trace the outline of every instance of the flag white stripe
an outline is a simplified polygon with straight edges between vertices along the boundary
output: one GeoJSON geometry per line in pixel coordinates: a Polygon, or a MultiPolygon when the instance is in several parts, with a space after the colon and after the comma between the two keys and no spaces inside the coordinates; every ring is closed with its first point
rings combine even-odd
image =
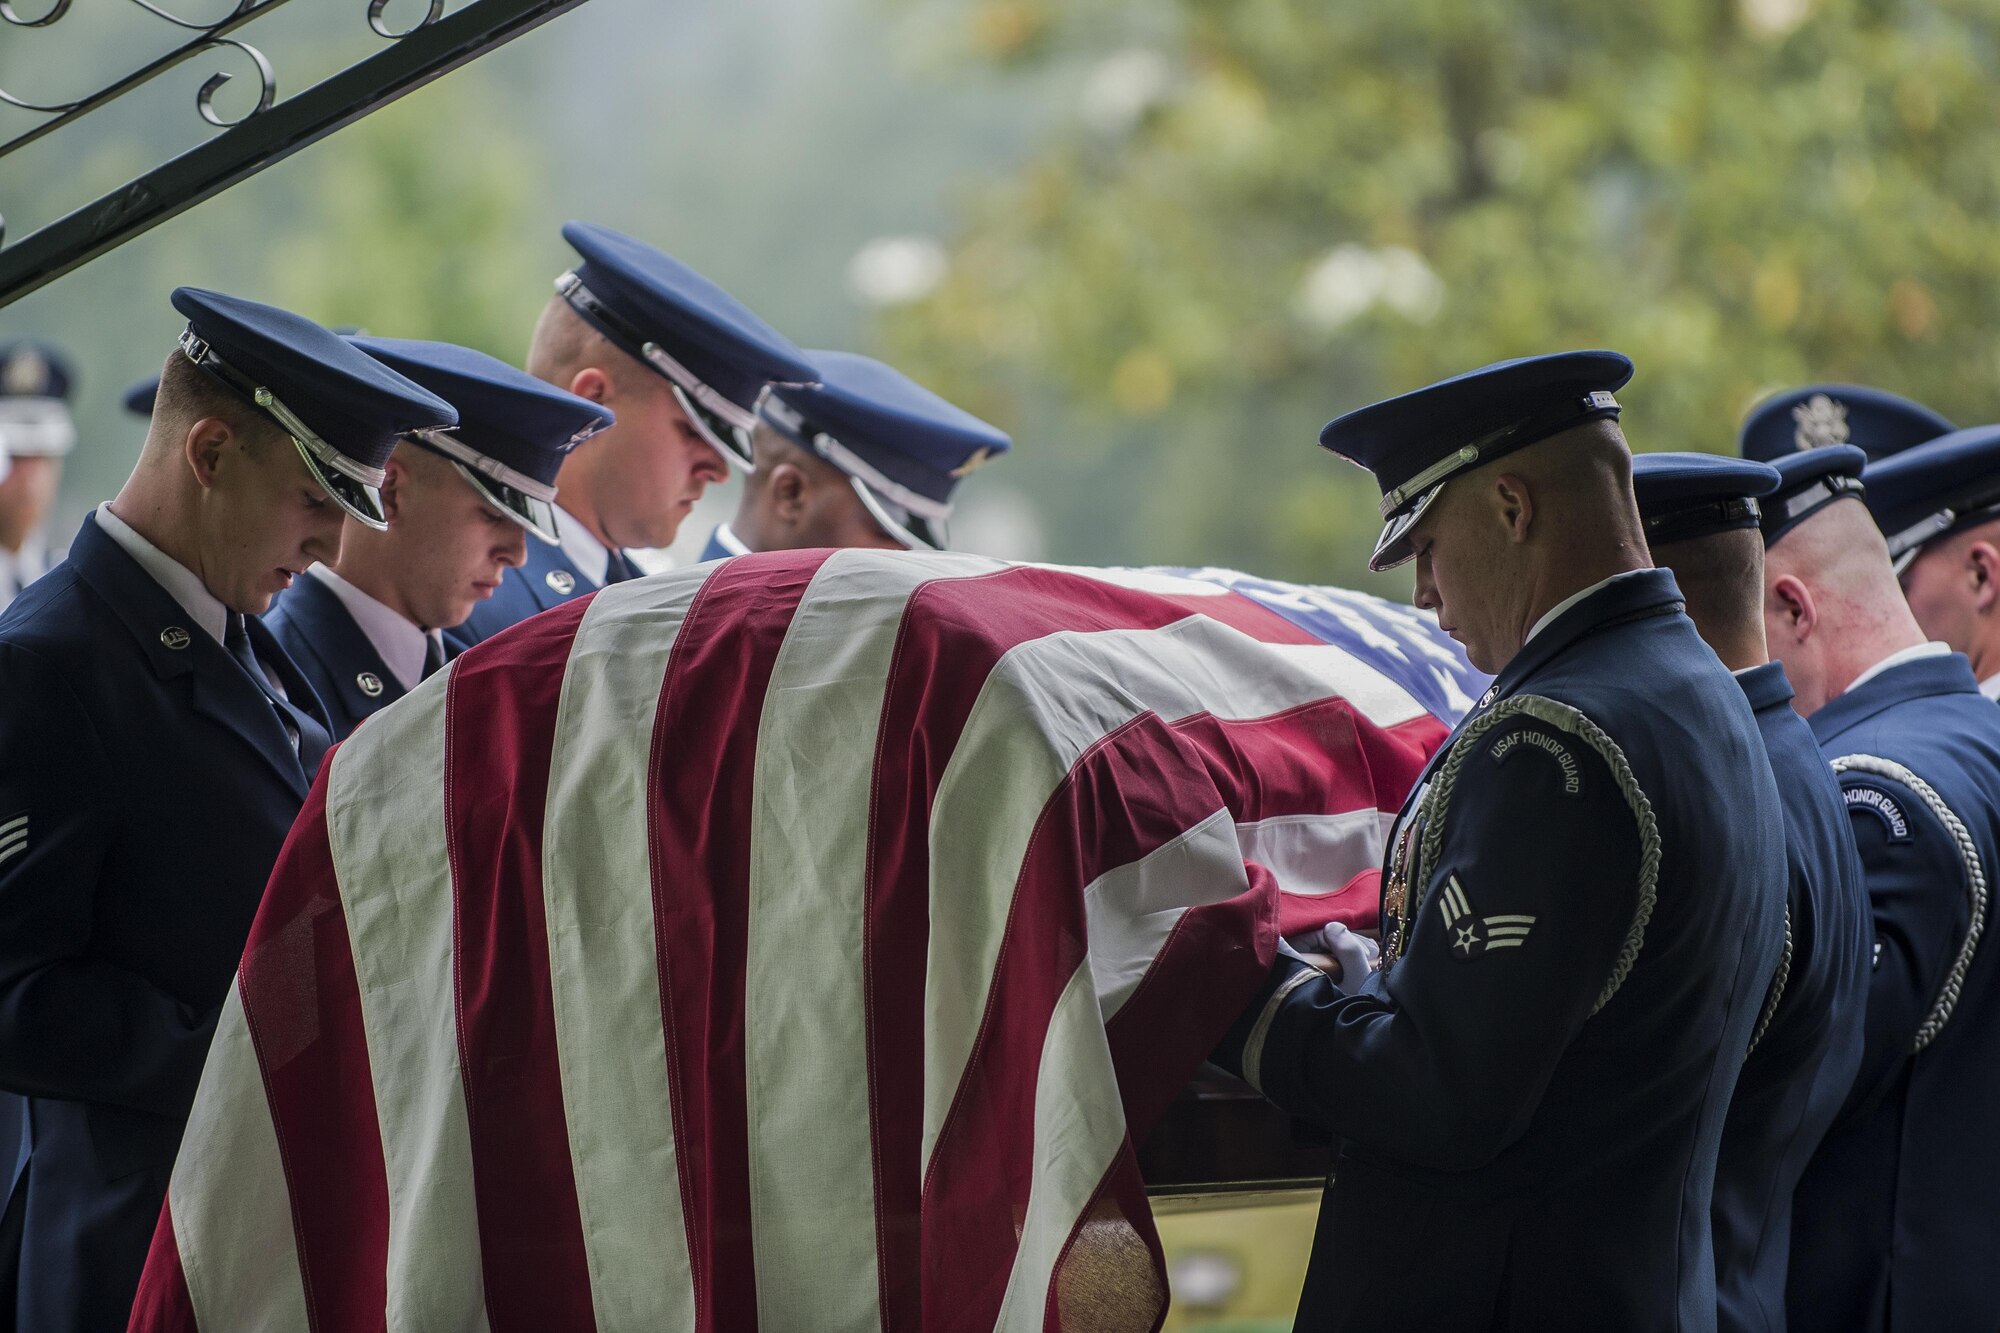
{"type": "Polygon", "coordinates": [[[1285,893],[1303,896],[1321,896],[1341,890],[1356,874],[1380,867],[1387,827],[1395,815],[1373,809],[1362,809],[1340,813],[1289,815],[1239,823],[1236,828],[1242,859],[1262,865],[1272,873],[1285,893]]]}
{"type": "Polygon", "coordinates": [[[628,581],[604,589],[585,613],[567,661],[554,736],[543,847],[543,877],[554,1023],[569,1146],[596,1322],[601,1329],[694,1327],[695,1294],[680,1184],[655,940],[647,788],[662,669],[702,579],[628,581]]]}
{"type": "Polygon", "coordinates": [[[1248,879],[1228,811],[1222,808],[1172,841],[1167,842],[1140,859],[1106,872],[1084,889],[1090,971],[1104,1022],[1108,1023],[1138,987],[1183,914],[1192,906],[1226,900],[1248,890],[1248,879]]]}
{"type": "MultiPolygon", "coordinates": [[[[1106,1034],[1093,991],[1090,968],[1080,965],[1062,993],[1049,1022],[1039,1065],[1034,1120],[1034,1165],[1030,1195],[1005,1296],[995,1324],[996,1333],[1042,1333],[1048,1293],[1062,1249],[1081,1222],[1080,1246],[1093,1243],[1092,1220],[1083,1216],[1104,1175],[1125,1144],[1126,1126],[1106,1034]]],[[[1143,1248],[1123,1232],[1107,1238],[1112,1256],[1149,1264],[1143,1248]]]]}
{"type": "Polygon", "coordinates": [[[1013,884],[1040,811],[1080,754],[1148,708],[1171,722],[1203,711],[1227,720],[1267,716],[1328,697],[1331,675],[1354,677],[1352,689],[1368,691],[1360,676],[1380,676],[1337,649],[1338,660],[1290,652],[1274,657],[1270,646],[1206,616],[1192,615],[1159,629],[1056,633],[1015,645],[991,670],[942,779],[931,812],[931,829],[953,831],[947,840],[933,834],[930,901],[933,922],[927,966],[924,1157],[927,1166],[976,1039],[1012,901],[1008,893],[966,894],[963,884],[1013,884]]]}
{"type": "Polygon", "coordinates": [[[279,1333],[305,1333],[309,1326],[287,1181],[261,1070],[246,1023],[239,987],[233,984],[224,1003],[169,1184],[168,1197],[177,1248],[197,1326],[210,1330],[256,1329],[279,1333]]]}
{"type": "Polygon", "coordinates": [[[446,844],[444,740],[447,675],[439,675],[360,729],[335,753],[327,795],[327,827],[356,969],[388,1186],[387,1326],[390,1332],[442,1329],[478,1331],[487,1329],[469,1134],[458,1053],[452,939],[454,902],[446,844]]]}
{"type": "MultiPolygon", "coordinates": [[[[908,595],[923,581],[991,573],[1001,562],[958,556],[913,563],[900,553],[842,551],[822,565],[798,606],[774,665],[760,720],[751,834],[744,1028],[750,1198],[760,1329],[867,1328],[880,1323],[863,955],[873,765],[888,673],[908,595]]],[[[900,960],[877,958],[876,967],[897,967],[900,960]]]]}

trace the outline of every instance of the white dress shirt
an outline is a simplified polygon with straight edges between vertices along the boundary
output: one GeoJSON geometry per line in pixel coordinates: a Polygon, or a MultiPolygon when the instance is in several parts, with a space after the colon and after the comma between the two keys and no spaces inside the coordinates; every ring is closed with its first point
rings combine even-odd
{"type": "Polygon", "coordinates": [[[1884,672],[1908,662],[1949,655],[1952,651],[1947,643],[1939,641],[1928,641],[1892,653],[1858,675],[1847,686],[1843,693],[1851,691],[1884,672]]]}
{"type": "Polygon", "coordinates": [[[210,592],[196,574],[158,548],[115,514],[106,501],[95,509],[95,519],[100,529],[138,563],[186,612],[190,618],[219,644],[224,643],[229,609],[210,592]]]}
{"type": "Polygon", "coordinates": [[[1524,643],[1529,642],[1562,614],[1591,595],[1622,579],[1628,579],[1641,574],[1652,573],[1651,569],[1624,571],[1597,582],[1563,599],[1537,620],[1530,630],[1524,643]]]}
{"type": "Polygon", "coordinates": [[[713,535],[716,543],[733,556],[751,554],[752,550],[738,537],[727,522],[719,524],[713,535]]]}
{"type": "Polygon", "coordinates": [[[437,652],[442,661],[442,647],[438,630],[427,631],[341,576],[323,564],[315,564],[307,572],[334,593],[361,630],[391,673],[406,691],[414,689],[422,678],[423,668],[433,640],[440,640],[437,652]]]}
{"type": "Polygon", "coordinates": [[[1979,687],[1982,694],[1989,699],[2000,701],[2000,673],[1987,678],[1981,682],[1979,687]]]}
{"type": "Polygon", "coordinates": [[[573,566],[595,587],[603,587],[609,570],[610,557],[609,548],[597,539],[580,520],[563,511],[558,523],[562,551],[573,566]]]}

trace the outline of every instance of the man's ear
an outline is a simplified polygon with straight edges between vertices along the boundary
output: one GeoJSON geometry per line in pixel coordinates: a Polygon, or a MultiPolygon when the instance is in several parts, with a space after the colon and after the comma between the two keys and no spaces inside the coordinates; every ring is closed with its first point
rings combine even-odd
{"type": "Polygon", "coordinates": [[[1816,607],[1810,591],[1795,575],[1779,575],[1771,583],[1768,595],[1775,616],[1767,617],[1767,621],[1774,621],[1790,642],[1802,643],[1809,638],[1817,621],[1816,607]]]}
{"type": "Polygon", "coordinates": [[[1974,609],[1981,614],[1992,614],[2000,604],[2000,549],[1990,542],[1982,540],[1970,544],[1966,555],[1967,573],[1972,583],[1974,609]]]}
{"type": "Polygon", "coordinates": [[[204,490],[211,489],[216,483],[225,450],[237,437],[229,422],[217,417],[204,417],[190,426],[182,441],[184,458],[198,483],[204,490]]]}
{"type": "Polygon", "coordinates": [[[1517,545],[1525,542],[1532,527],[1535,513],[1533,497],[1526,479],[1519,474],[1501,474],[1493,481],[1491,495],[1494,511],[1506,530],[1509,542],[1517,545]]]}
{"type": "Polygon", "coordinates": [[[788,461],[781,461],[771,466],[764,485],[774,516],[789,525],[797,526],[804,520],[808,505],[809,479],[801,468],[788,461]]]}
{"type": "Polygon", "coordinates": [[[393,526],[399,516],[400,502],[409,478],[409,472],[406,464],[396,457],[391,457],[385,467],[384,481],[378,490],[384,519],[393,526]]]}
{"type": "Polygon", "coordinates": [[[587,367],[575,373],[567,387],[569,392],[599,404],[607,402],[611,395],[613,387],[610,377],[603,369],[596,367],[587,367]]]}

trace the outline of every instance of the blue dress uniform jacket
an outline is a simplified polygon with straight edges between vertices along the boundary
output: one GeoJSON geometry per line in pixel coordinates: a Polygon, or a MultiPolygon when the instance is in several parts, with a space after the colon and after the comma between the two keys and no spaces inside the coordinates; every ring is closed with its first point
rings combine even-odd
{"type": "Polygon", "coordinates": [[[1834,699],[1809,719],[1812,731],[1837,770],[1872,907],[1874,945],[1863,1060],[1846,1108],[1808,1168],[1795,1196],[1790,1312],[1794,1329],[1882,1329],[1943,1333],[2000,1328],[2000,1291],[1991,1272],[2000,1244],[2000,983],[2000,951],[1978,937],[1991,931],[1991,887],[2000,863],[2000,709],[1979,694],[1965,657],[1953,654],[1905,662],[1834,699]]]}
{"type": "Polygon", "coordinates": [[[577,569],[560,547],[540,540],[530,540],[523,565],[505,570],[500,586],[463,624],[443,632],[447,649],[454,655],[521,621],[577,597],[597,590],[599,585],[577,569]]]}
{"type": "Polygon", "coordinates": [[[309,574],[296,580],[264,618],[264,623],[314,689],[328,714],[332,739],[344,740],[369,716],[401,698],[407,692],[381,658],[374,645],[330,587],[309,574]]]}
{"type": "Polygon", "coordinates": [[[1727,1115],[1717,1169],[1713,1210],[1720,1326],[1724,1331],[1775,1333],[1786,1328],[1785,1289],[1790,1254],[1792,1201],[1797,1182],[1849,1093],[1861,1058],[1872,930],[1861,868],[1837,783],[1808,726],[1791,707],[1793,692],[1782,665],[1774,661],[1737,677],[1755,713],[1782,804],[1788,865],[1787,951],[1727,1115]]]}
{"type": "MultiPolygon", "coordinates": [[[[25,1098],[27,1157],[18,1185],[27,1191],[17,1324],[24,1330],[123,1330],[213,1029],[271,868],[322,756],[296,753],[270,704],[232,657],[89,518],[66,559],[0,616],[0,826],[11,830],[0,864],[0,1086],[25,1098]]],[[[316,712],[315,696],[266,630],[252,619],[248,632],[261,660],[276,668],[294,705],[316,712]]]]}
{"type": "Polygon", "coordinates": [[[1735,1078],[1782,950],[1785,869],[1778,797],[1748,701],[1685,616],[1672,574],[1650,569],[1605,584],[1560,615],[1518,653],[1439,753],[1392,831],[1382,908],[1386,967],[1348,994],[1286,958],[1216,1054],[1281,1107],[1344,1138],[1324,1200],[1296,1325],[1300,1330],[1711,1330],[1717,1320],[1709,1208],[1718,1145],[1735,1078]]]}

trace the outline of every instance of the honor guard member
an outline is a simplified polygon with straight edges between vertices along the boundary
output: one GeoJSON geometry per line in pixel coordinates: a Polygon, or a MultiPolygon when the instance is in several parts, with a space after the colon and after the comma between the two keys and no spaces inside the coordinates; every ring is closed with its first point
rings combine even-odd
{"type": "Polygon", "coordinates": [[[46,524],[58,493],[64,460],[76,442],[76,431],[68,405],[73,380],[68,361],[59,350],[42,342],[22,340],[0,345],[0,454],[8,457],[12,467],[0,466],[0,609],[50,566],[50,553],[46,524]]]}
{"type": "Polygon", "coordinates": [[[1744,458],[1770,463],[1795,453],[1837,445],[1857,446],[1871,459],[1884,458],[1952,431],[1953,423],[1925,406],[1884,390],[1844,384],[1817,384],[1772,395],[1753,408],[1740,430],[1739,449],[1744,458]]]}
{"type": "Polygon", "coordinates": [[[399,433],[455,423],[449,405],[302,317],[223,294],[182,288],[171,299],[189,323],[165,373],[140,461],[116,497],[84,521],[66,559],[0,614],[0,1028],[0,1088],[28,1097],[29,1136],[18,1324],[24,1330],[123,1330],[215,1023],[267,878],[329,741],[315,692],[256,617],[299,571],[335,553],[344,517],[380,525],[379,483],[399,433]]]}
{"type": "Polygon", "coordinates": [[[1801,1174],[1846,1099],[1861,1057],[1872,927],[1860,866],[1837,783],[1809,728],[1792,708],[1793,692],[1781,664],[1769,660],[1764,632],[1759,498],[1779,486],[1779,473],[1765,464],[1704,454],[1661,454],[1636,457],[1633,487],[1655,564],[1673,573],[1698,632],[1734,673],[1754,711],[1782,805],[1788,868],[1785,951],[1752,1040],[1724,1126],[1712,1205],[1720,1329],[1777,1333],[1784,1328],[1793,1193],[1801,1174]]]}
{"type": "Polygon", "coordinates": [[[1845,1108],[1806,1170],[1795,1195],[1789,1315],[1795,1329],[1944,1331],[2000,1327],[2000,1294],[1986,1272],[2000,1244],[2000,1142],[1990,1129],[2000,1099],[2000,981],[1992,948],[1981,949],[2000,837],[2000,711],[1980,695],[1966,659],[1925,636],[1901,596],[1884,540],[1860,497],[1864,454],[1850,447],[1779,461],[1784,482],[1765,504],[1767,641],[1794,684],[1799,709],[1838,776],[1872,909],[1872,949],[1862,1063],[1845,1108]]]}
{"type": "Polygon", "coordinates": [[[818,383],[772,385],[760,400],[751,439],[754,468],[747,478],[734,522],[718,525],[701,557],[705,560],[752,552],[816,548],[945,550],[954,490],[963,477],[1010,450],[1008,435],[941,398],[879,361],[846,352],[808,351],[818,383]]]}
{"type": "Polygon", "coordinates": [[[1983,695],[2000,701],[2000,425],[1962,430],[1866,467],[1864,498],[1887,540],[1889,553],[1911,611],[1924,634],[1967,656],[1983,695]]]}
{"type": "Polygon", "coordinates": [[[713,283],[653,247],[603,227],[571,221],[562,231],[583,261],[560,278],[536,328],[526,369],[539,378],[613,410],[619,423],[569,454],[559,475],[562,545],[530,544],[526,564],[506,576],[499,591],[446,637],[459,650],[531,615],[609,583],[638,575],[625,549],[665,547],[708,485],[726,479],[731,464],[748,471],[755,401],[770,381],[809,381],[814,373],[798,349],[713,283]]]}
{"type": "Polygon", "coordinates": [[[344,739],[366,718],[397,700],[444,664],[440,627],[459,624],[524,561],[529,533],[550,546],[560,541],[555,510],[557,472],[568,451],[610,424],[610,409],[562,390],[482,353],[450,344],[358,337],[353,345],[452,404],[460,416],[456,431],[420,431],[404,438],[387,464],[381,492],[387,531],[349,521],[335,561],[313,566],[273,609],[266,621],[326,703],[335,740],[344,739]]]}
{"type": "Polygon", "coordinates": [[[1338,982],[1284,957],[1217,1053],[1277,1105],[1343,1138],[1321,1212],[1296,1326],[1316,1330],[1713,1330],[1716,1319],[1709,1195],[1729,1096],[1782,949],[1785,868],[1779,803],[1749,703],[1687,617],[1672,574],[1649,567],[1614,395],[1632,373],[1625,356],[1590,350],[1499,363],[1334,420],[1321,443],[1376,473],[1386,523],[1370,568],[1416,561],[1416,598],[1496,681],[1438,752],[1392,829],[1384,867],[1382,971],[1338,982]]]}

